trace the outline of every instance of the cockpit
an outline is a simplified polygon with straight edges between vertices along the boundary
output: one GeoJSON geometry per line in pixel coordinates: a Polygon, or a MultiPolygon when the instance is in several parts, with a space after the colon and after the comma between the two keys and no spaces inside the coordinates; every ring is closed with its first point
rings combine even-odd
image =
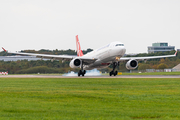
{"type": "Polygon", "coordinates": [[[124,44],[117,44],[114,46],[124,46],[124,44]]]}

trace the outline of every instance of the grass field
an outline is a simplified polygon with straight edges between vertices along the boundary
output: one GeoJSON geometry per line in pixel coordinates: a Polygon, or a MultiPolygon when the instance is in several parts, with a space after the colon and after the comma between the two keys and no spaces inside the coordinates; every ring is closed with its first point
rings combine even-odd
{"type": "Polygon", "coordinates": [[[66,120],[88,119],[109,120],[115,120],[119,119],[126,120],[146,119],[161,120],[172,120],[170,119],[179,120],[180,118],[180,79],[156,79],[150,78],[150,79],[114,78],[110,79],[100,78],[65,78],[51,78],[0,78],[0,119],[19,120],[23,119],[26,120],[30,119],[43,120],[57,120],[61,119],[66,120]]]}

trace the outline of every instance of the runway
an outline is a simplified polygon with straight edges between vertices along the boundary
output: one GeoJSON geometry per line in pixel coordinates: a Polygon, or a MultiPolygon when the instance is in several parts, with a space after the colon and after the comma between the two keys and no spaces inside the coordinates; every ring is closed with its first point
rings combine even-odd
{"type": "Polygon", "coordinates": [[[127,75],[111,76],[104,75],[96,76],[86,76],[82,77],[81,75],[81,77],[75,76],[70,76],[54,75],[0,75],[0,78],[180,78],[180,75],[127,75]]]}

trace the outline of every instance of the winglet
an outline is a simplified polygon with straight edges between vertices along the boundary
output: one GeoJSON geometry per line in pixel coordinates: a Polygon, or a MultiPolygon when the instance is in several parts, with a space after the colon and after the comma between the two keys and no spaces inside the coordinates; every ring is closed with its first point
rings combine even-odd
{"type": "Polygon", "coordinates": [[[175,52],[177,53],[173,54],[176,56],[178,51],[175,52]]]}
{"type": "Polygon", "coordinates": [[[2,47],[2,49],[6,52],[8,51],[2,47]]]}
{"type": "Polygon", "coordinates": [[[77,55],[80,56],[78,57],[83,56],[83,51],[82,53],[81,47],[79,42],[78,35],[76,35],[76,43],[77,51],[77,55]]]}

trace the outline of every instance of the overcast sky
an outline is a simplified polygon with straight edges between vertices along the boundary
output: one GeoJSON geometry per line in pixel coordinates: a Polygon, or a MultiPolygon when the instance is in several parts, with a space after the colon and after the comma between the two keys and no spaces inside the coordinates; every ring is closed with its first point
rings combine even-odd
{"type": "Polygon", "coordinates": [[[31,49],[37,50],[44,49],[48,49],[52,50],[59,49],[59,50],[76,49],[75,36],[79,35],[80,44],[82,49],[90,48],[95,49],[114,41],[120,41],[124,43],[126,48],[126,53],[143,53],[147,52],[147,46],[151,46],[155,42],[168,42],[170,45],[180,49],[180,0],[0,0],[0,45],[11,51],[17,51],[31,49]]]}

